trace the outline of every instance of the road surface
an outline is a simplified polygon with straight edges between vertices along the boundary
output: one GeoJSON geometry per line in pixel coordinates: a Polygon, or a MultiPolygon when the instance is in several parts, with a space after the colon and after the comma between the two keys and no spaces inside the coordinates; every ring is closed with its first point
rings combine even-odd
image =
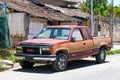
{"type": "Polygon", "coordinates": [[[52,66],[35,66],[34,68],[28,69],[22,69],[19,67],[15,68],[11,70],[3,71],[5,72],[0,72],[0,80],[120,80],[120,55],[115,55],[111,56],[107,56],[107,59],[105,63],[101,64],[96,64],[95,61],[90,59],[77,61],[72,63],[72,61],[69,65],[68,70],[61,72],[54,72],[51,67],[52,66]]]}

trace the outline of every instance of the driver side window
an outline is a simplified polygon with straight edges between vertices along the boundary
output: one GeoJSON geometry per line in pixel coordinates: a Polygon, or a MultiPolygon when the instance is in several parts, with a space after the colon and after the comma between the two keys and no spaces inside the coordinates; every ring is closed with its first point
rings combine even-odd
{"type": "Polygon", "coordinates": [[[83,40],[82,33],[81,35],[80,29],[74,29],[72,36],[74,38],[76,39],[74,40],[83,40]]]}

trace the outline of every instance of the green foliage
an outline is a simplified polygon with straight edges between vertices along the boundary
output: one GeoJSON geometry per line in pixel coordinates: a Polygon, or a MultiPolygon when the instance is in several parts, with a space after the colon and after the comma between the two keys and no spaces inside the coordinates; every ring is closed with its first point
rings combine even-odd
{"type": "Polygon", "coordinates": [[[112,50],[107,52],[107,56],[108,55],[120,54],[120,49],[116,50],[112,50]]]}
{"type": "Polygon", "coordinates": [[[1,51],[0,52],[0,58],[3,59],[10,60],[14,62],[16,61],[16,59],[14,55],[14,52],[12,50],[6,51],[8,50],[3,50],[1,51]]]}
{"type": "MultiPolygon", "coordinates": [[[[103,17],[110,17],[110,15],[112,11],[112,5],[108,3],[108,0],[93,0],[93,10],[94,10],[94,15],[104,16],[103,17]]],[[[84,11],[84,12],[90,12],[90,2],[91,0],[86,0],[85,2],[83,2],[83,4],[82,4],[78,8],[81,9],[82,11],[84,11]],[[84,5],[83,4],[84,4],[84,5]]],[[[120,17],[120,6],[114,6],[114,15],[115,17],[120,17]]]]}
{"type": "Polygon", "coordinates": [[[0,55],[2,59],[8,59],[6,58],[11,56],[10,55],[8,51],[4,50],[2,50],[1,52],[0,50],[0,55]]]}
{"type": "Polygon", "coordinates": [[[6,58],[8,59],[6,60],[12,60],[10,61],[16,62],[16,57],[14,55],[14,51],[9,51],[10,56],[6,58]]]}
{"type": "MultiPolygon", "coordinates": [[[[99,15],[102,16],[103,15],[104,17],[104,12],[107,8],[108,1],[106,0],[93,0],[93,5],[94,3],[93,7],[94,13],[95,15],[99,15]]],[[[88,8],[90,13],[90,2],[92,0],[85,0],[87,1],[83,2],[85,5],[86,6],[82,6],[82,5],[78,7],[81,9],[81,10],[85,12],[86,8],[88,8]],[[81,7],[82,8],[80,8],[80,7],[81,7]]]]}
{"type": "Polygon", "coordinates": [[[115,6],[114,9],[114,16],[116,17],[120,17],[120,6],[115,6]]]}

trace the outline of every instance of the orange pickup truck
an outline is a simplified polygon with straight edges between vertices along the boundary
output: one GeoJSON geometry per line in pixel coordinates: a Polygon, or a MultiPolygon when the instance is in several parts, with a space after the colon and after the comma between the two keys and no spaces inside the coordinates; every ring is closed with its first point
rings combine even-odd
{"type": "Polygon", "coordinates": [[[90,30],[85,26],[66,25],[60,25],[58,26],[49,26],[45,28],[40,32],[36,38],[24,41],[18,43],[16,47],[16,52],[15,56],[20,56],[20,58],[19,62],[22,68],[28,68],[33,67],[34,63],[43,61],[48,62],[50,62],[52,65],[54,70],[58,71],[62,71],[67,69],[67,67],[68,61],[75,60],[76,60],[87,57],[92,56],[96,58],[96,62],[98,63],[102,63],[105,61],[106,55],[106,51],[110,50],[112,45],[111,42],[111,37],[92,37],[90,33],[90,30]]]}

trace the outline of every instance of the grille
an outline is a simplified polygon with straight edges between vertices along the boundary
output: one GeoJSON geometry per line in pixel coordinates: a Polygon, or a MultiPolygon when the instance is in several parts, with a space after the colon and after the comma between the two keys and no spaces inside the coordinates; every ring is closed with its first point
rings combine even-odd
{"type": "Polygon", "coordinates": [[[26,54],[40,54],[40,48],[38,47],[23,47],[23,53],[26,54]]]}

